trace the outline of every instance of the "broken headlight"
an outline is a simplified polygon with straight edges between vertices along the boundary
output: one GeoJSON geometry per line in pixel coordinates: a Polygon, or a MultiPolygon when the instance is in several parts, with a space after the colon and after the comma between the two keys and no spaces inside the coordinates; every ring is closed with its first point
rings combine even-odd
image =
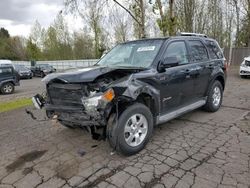
{"type": "Polygon", "coordinates": [[[113,100],[115,96],[114,90],[112,89],[108,89],[107,91],[103,93],[99,93],[91,97],[87,98],[82,98],[82,102],[84,106],[86,109],[87,110],[91,111],[97,108],[98,107],[100,107],[105,106],[105,105],[113,100]]]}

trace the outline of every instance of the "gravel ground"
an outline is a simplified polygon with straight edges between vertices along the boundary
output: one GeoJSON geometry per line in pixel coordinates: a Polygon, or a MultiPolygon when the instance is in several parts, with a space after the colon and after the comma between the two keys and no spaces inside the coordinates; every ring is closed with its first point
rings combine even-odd
{"type": "MultiPolygon", "coordinates": [[[[153,137],[144,150],[135,156],[126,157],[116,154],[111,155],[112,151],[107,142],[92,140],[88,134],[80,129],[72,130],[63,127],[53,121],[34,121],[21,109],[0,114],[0,187],[22,187],[26,188],[33,187],[116,187],[177,187],[181,188],[190,187],[213,187],[224,188],[229,187],[250,188],[250,182],[250,79],[240,79],[234,70],[229,76],[225,92],[223,105],[217,113],[209,113],[197,110],[160,126],[155,128],[153,137]]],[[[43,112],[35,111],[35,115],[41,115],[42,120],[44,116],[43,112]]],[[[34,83],[32,87],[36,89],[41,88],[34,83]]],[[[33,83],[34,80],[26,80],[33,83]]],[[[27,96],[33,92],[27,92],[27,96]]]]}

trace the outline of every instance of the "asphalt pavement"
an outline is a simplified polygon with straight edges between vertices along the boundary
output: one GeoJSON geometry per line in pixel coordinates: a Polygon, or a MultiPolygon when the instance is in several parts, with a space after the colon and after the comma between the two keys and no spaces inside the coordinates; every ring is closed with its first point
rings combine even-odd
{"type": "MultiPolygon", "coordinates": [[[[8,112],[0,113],[0,187],[16,187],[20,188],[41,187],[125,187],[172,187],[183,188],[188,187],[215,188],[250,188],[250,79],[240,79],[236,69],[229,74],[226,86],[223,104],[220,110],[215,113],[208,113],[201,110],[197,110],[155,128],[152,138],[144,150],[133,156],[127,157],[114,153],[107,142],[92,140],[89,134],[80,129],[68,129],[53,121],[46,121],[44,112],[31,108],[40,121],[32,120],[25,112],[24,108],[8,112]]],[[[22,81],[26,88],[20,88],[14,96],[20,97],[24,91],[28,97],[41,89],[39,79],[22,81]]],[[[0,96],[1,101],[3,96],[0,96]]]]}

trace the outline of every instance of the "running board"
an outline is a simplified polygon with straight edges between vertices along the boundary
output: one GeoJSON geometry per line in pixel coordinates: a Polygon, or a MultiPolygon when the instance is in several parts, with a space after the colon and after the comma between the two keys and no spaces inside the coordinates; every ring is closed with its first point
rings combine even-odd
{"type": "Polygon", "coordinates": [[[169,113],[163,115],[159,115],[157,118],[157,120],[156,124],[160,124],[166,122],[179,116],[185,113],[189,112],[198,108],[204,105],[205,105],[206,101],[207,100],[200,100],[196,102],[189,105],[176,110],[169,113]]]}

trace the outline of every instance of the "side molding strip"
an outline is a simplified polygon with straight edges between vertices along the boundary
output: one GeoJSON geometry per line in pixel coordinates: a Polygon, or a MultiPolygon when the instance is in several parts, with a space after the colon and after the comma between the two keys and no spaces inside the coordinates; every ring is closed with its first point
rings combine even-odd
{"type": "Polygon", "coordinates": [[[202,106],[205,105],[206,101],[207,100],[200,100],[187,106],[181,108],[169,113],[163,115],[159,115],[157,118],[157,120],[156,124],[160,124],[166,122],[179,116],[185,113],[189,112],[202,106]]]}

